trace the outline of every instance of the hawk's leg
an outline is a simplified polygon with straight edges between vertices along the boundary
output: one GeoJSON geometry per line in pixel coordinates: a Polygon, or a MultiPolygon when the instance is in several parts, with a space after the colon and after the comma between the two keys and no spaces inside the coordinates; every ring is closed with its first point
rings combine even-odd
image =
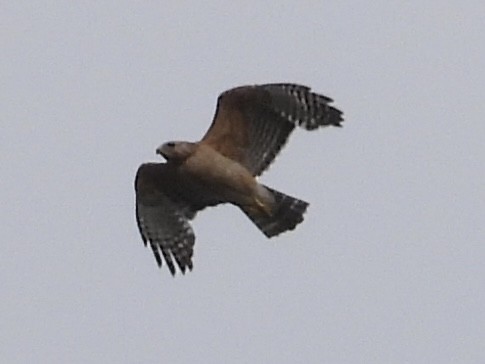
{"type": "Polygon", "coordinates": [[[259,211],[265,214],[266,216],[271,217],[272,215],[272,211],[271,207],[267,204],[266,204],[257,197],[254,200],[255,205],[258,211],[259,211]]]}

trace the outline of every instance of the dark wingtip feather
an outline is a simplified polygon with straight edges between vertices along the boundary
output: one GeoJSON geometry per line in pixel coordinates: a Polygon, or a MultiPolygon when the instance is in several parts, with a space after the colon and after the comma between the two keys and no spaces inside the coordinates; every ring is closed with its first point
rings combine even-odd
{"type": "Polygon", "coordinates": [[[171,272],[172,275],[175,275],[176,270],[171,257],[170,253],[162,249],[162,254],[170,272],[171,272]]]}
{"type": "Polygon", "coordinates": [[[172,276],[175,276],[176,272],[175,267],[173,265],[169,265],[168,263],[169,270],[172,276]]]}
{"type": "Polygon", "coordinates": [[[158,266],[160,269],[162,266],[162,260],[158,250],[157,246],[151,245],[152,251],[158,266]]]}
{"type": "Polygon", "coordinates": [[[333,102],[333,98],[312,92],[311,88],[302,85],[287,83],[273,84],[262,85],[262,88],[268,91],[271,97],[273,110],[280,116],[285,119],[290,123],[304,128],[308,130],[313,130],[330,125],[339,126],[343,119],[343,112],[331,105],[333,102]]]}

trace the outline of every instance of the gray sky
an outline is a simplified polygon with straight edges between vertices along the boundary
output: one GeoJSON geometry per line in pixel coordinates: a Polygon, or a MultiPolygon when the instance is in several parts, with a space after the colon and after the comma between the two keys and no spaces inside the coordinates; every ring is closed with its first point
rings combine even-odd
{"type": "Polygon", "coordinates": [[[484,173],[485,7],[482,1],[409,2],[367,1],[238,2],[209,1],[205,2],[65,1],[4,1],[0,6],[1,42],[0,75],[1,235],[3,241],[0,258],[0,362],[5,363],[228,363],[485,363],[485,284],[484,173]],[[144,248],[134,221],[133,177],[140,163],[158,160],[153,150],[166,139],[200,139],[211,121],[218,93],[240,84],[288,81],[303,83],[332,98],[345,113],[346,126],[309,133],[299,130],[262,180],[273,187],[311,202],[305,221],[294,231],[268,241],[238,209],[226,205],[201,212],[193,224],[197,237],[193,273],[173,279],[166,268],[159,271],[149,249],[144,248]]]}

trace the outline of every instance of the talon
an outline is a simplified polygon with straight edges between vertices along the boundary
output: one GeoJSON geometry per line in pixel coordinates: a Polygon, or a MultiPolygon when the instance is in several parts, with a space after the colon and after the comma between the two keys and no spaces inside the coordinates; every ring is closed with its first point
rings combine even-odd
{"type": "Polygon", "coordinates": [[[259,210],[266,214],[266,215],[271,216],[272,216],[272,212],[269,206],[265,205],[262,201],[257,198],[254,199],[255,203],[259,210]]]}

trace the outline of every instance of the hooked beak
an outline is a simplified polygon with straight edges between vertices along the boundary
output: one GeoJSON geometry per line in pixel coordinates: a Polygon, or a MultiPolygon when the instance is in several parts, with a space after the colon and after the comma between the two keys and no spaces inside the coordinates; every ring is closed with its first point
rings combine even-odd
{"type": "Polygon", "coordinates": [[[156,154],[158,154],[164,157],[163,151],[161,150],[163,150],[162,145],[160,146],[156,149],[156,154]]]}

